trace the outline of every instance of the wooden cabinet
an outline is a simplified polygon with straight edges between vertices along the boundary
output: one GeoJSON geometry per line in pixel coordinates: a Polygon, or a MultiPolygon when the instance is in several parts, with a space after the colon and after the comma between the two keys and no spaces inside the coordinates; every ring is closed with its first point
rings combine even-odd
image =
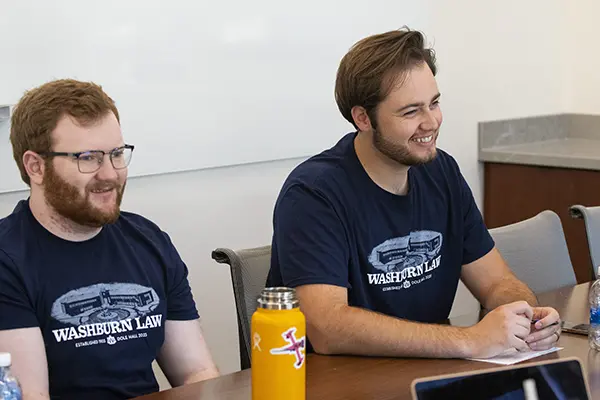
{"type": "Polygon", "coordinates": [[[588,206],[600,205],[600,171],[569,169],[494,163],[485,162],[484,167],[484,219],[489,229],[517,222],[529,218],[546,209],[552,210],[558,214],[561,220],[578,283],[586,282],[592,279],[592,267],[583,220],[572,219],[569,213],[569,206],[576,204],[588,206]]]}

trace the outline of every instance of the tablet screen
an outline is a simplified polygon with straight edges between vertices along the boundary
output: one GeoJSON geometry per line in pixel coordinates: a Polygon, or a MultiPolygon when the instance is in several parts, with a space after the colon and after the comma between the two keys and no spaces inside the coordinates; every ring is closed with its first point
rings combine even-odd
{"type": "Polygon", "coordinates": [[[413,388],[413,392],[418,400],[432,400],[470,398],[477,399],[510,400],[517,399],[527,400],[534,397],[526,397],[526,387],[534,386],[538,399],[579,400],[588,400],[587,389],[580,363],[574,359],[549,363],[538,363],[533,365],[517,366],[507,369],[497,370],[489,372],[480,371],[462,376],[425,378],[416,382],[413,388]]]}

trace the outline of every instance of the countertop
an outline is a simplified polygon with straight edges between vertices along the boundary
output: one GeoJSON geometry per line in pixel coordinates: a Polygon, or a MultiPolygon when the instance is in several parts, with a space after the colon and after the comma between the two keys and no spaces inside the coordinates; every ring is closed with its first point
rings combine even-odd
{"type": "Polygon", "coordinates": [[[479,124],[479,160],[485,162],[503,163],[577,169],[600,170],[600,116],[565,114],[557,116],[537,117],[508,121],[496,121],[479,124]]]}

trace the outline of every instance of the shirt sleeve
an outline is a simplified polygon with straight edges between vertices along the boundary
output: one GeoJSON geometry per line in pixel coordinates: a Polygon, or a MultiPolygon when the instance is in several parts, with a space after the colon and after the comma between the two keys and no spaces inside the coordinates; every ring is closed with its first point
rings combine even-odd
{"type": "Polygon", "coordinates": [[[188,279],[188,269],[172,243],[168,235],[164,233],[167,239],[172,263],[168,266],[167,273],[167,320],[193,320],[199,318],[196,306],[188,279]]]}
{"type": "Polygon", "coordinates": [[[39,323],[33,306],[29,297],[23,280],[19,270],[10,257],[2,250],[0,250],[0,330],[5,330],[35,327],[39,327],[39,323]]]}
{"type": "Polygon", "coordinates": [[[348,275],[349,250],[347,236],[341,219],[328,199],[317,191],[304,186],[296,185],[288,189],[277,204],[274,221],[274,237],[276,244],[277,257],[284,286],[295,287],[307,284],[326,284],[344,287],[350,287],[348,275]]]}
{"type": "Polygon", "coordinates": [[[459,175],[461,190],[461,200],[464,224],[463,249],[463,265],[468,264],[477,260],[490,252],[493,248],[495,244],[484,223],[481,213],[476,204],[471,190],[463,176],[459,171],[459,175]]]}

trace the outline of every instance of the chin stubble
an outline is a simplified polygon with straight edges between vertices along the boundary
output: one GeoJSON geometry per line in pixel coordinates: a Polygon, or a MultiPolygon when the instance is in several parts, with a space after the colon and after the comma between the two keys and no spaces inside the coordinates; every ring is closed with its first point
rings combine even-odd
{"type": "MultiPolygon", "coordinates": [[[[408,145],[397,144],[386,139],[381,132],[376,129],[373,129],[373,144],[376,149],[389,158],[404,166],[413,166],[426,164],[434,159],[438,155],[435,146],[427,158],[420,158],[413,155],[408,145]]],[[[436,131],[432,140],[437,140],[437,133],[436,131]]]]}

